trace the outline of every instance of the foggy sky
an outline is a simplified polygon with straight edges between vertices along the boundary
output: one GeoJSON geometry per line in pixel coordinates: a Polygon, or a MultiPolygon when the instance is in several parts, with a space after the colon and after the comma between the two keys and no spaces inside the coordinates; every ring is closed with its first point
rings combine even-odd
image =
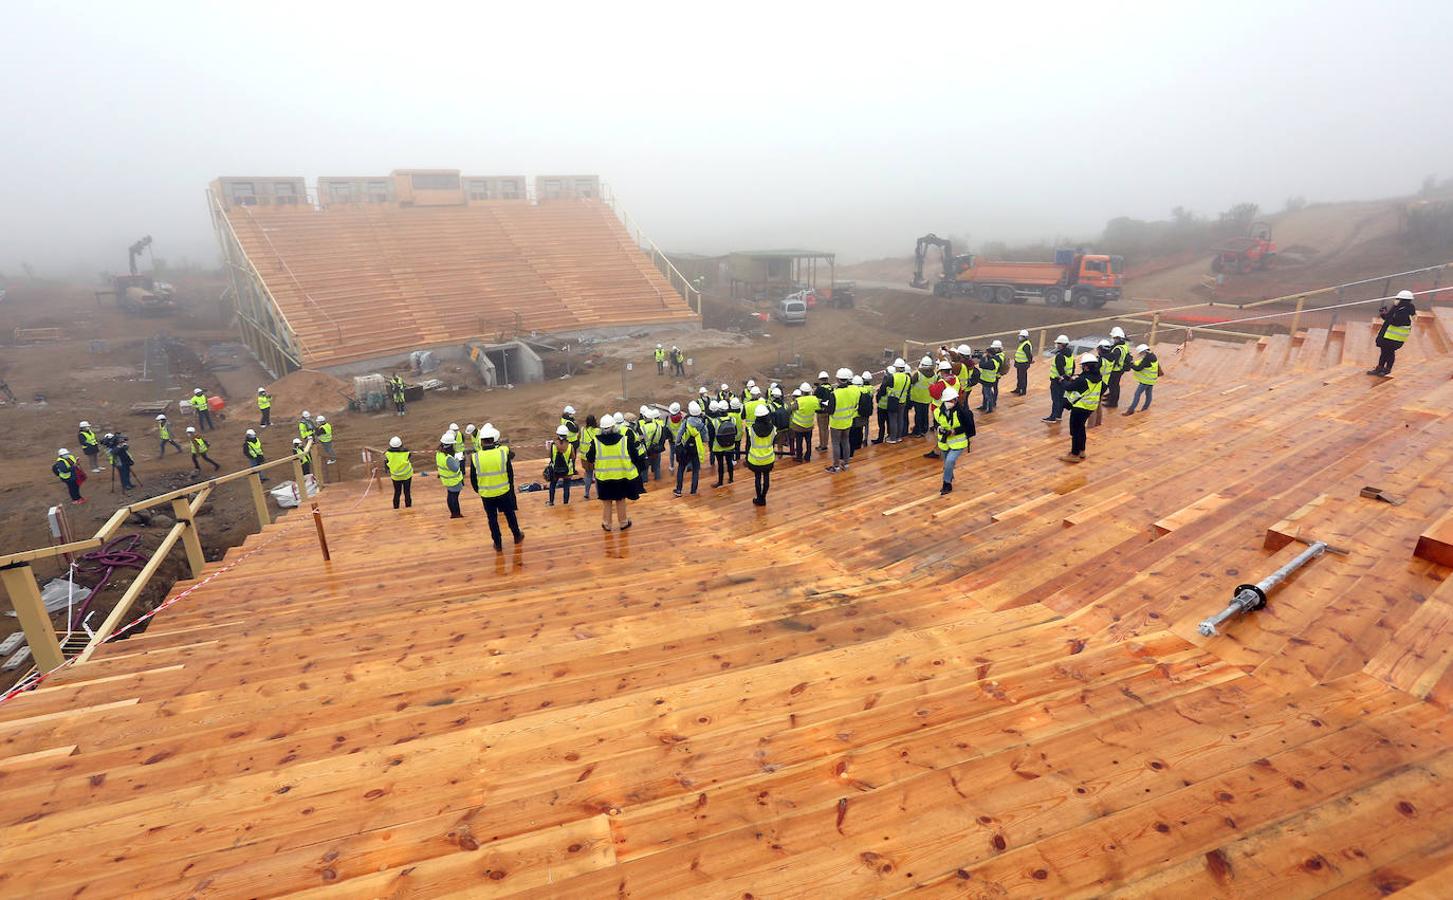
{"type": "Polygon", "coordinates": [[[1411,2],[966,4],[733,3],[690,4],[53,2],[9,0],[0,6],[6,39],[0,54],[0,272],[30,261],[42,274],[124,268],[127,244],[149,232],[159,257],[211,264],[217,257],[202,191],[216,175],[369,175],[407,167],[456,167],[471,175],[599,173],[657,243],[671,250],[710,252],[780,245],[813,245],[853,258],[906,254],[925,230],[1009,240],[1095,235],[1110,216],[1163,217],[1177,204],[1210,214],[1247,199],[1273,211],[1297,193],[1314,202],[1409,194],[1429,172],[1453,177],[1453,92],[1446,48],[1453,7],[1445,0],[1411,2]]]}

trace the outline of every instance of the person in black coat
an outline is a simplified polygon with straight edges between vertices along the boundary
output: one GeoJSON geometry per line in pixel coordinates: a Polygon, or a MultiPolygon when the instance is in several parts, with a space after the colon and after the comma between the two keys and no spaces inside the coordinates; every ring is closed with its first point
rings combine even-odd
{"type": "Polygon", "coordinates": [[[1367,371],[1368,375],[1385,376],[1390,374],[1394,364],[1396,354],[1410,335],[1412,322],[1416,312],[1414,304],[1414,294],[1408,290],[1402,290],[1397,296],[1397,303],[1391,308],[1384,306],[1378,311],[1383,323],[1379,331],[1376,341],[1380,354],[1376,368],[1367,371]]]}

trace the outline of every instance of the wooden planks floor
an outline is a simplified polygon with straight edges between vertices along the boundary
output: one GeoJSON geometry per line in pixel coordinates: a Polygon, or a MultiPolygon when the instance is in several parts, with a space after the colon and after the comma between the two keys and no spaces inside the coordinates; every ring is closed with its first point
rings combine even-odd
{"type": "Polygon", "coordinates": [[[1419,403],[1449,382],[1441,342],[1412,343],[1394,380],[1374,383],[1352,365],[1272,367],[1259,349],[1197,345],[1162,386],[1150,415],[1107,416],[1090,434],[1090,462],[1068,468],[1055,459],[1069,435],[1036,421],[1046,401],[1038,379],[1027,401],[1008,396],[960,465],[957,491],[937,499],[938,471],[915,444],[872,449],[836,478],[813,464],[779,464],[768,508],[752,507],[750,479],[682,501],[657,488],[635,505],[629,533],[601,533],[596,503],[545,509],[542,494],[521,497],[525,544],[496,556],[476,501],[451,522],[433,482],[418,483],[416,508],[397,513],[361,482],[329,486],[321,499],[335,559],[321,562],[309,518],[288,516],[234,550],[147,630],[0,708],[0,894],[38,896],[474,895],[736,897],[936,895],[1001,896],[1368,896],[1438,887],[1453,864],[1453,677],[1448,570],[1412,555],[1419,534],[1448,508],[1453,425],[1442,405],[1419,403]],[[1194,624],[1298,550],[1264,550],[1267,530],[1286,520],[1351,552],[1319,559],[1275,593],[1267,609],[1208,641],[1194,624]],[[1356,496],[1365,483],[1407,497],[1399,507],[1356,496]],[[1259,373],[1218,379],[1258,358],[1259,373]]]}

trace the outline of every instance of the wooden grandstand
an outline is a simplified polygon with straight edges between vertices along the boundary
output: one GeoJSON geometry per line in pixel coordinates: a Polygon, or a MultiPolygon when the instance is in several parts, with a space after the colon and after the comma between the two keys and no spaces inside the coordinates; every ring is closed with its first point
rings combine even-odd
{"type": "Polygon", "coordinates": [[[477,338],[500,339],[538,332],[569,332],[604,327],[671,324],[699,321],[689,304],[640,248],[610,206],[598,200],[566,199],[543,202],[503,201],[439,207],[366,204],[215,207],[224,248],[249,273],[238,293],[255,284],[258,311],[244,317],[244,332],[264,360],[274,355],[262,342],[277,343],[290,358],[272,368],[325,367],[477,338]]]}
{"type": "Polygon", "coordinates": [[[521,496],[525,544],[497,557],[476,503],[451,522],[431,481],[406,513],[361,481],[330,486],[321,497],[334,560],[320,561],[308,517],[291,514],[233,550],[145,633],[112,645],[0,708],[0,892],[33,896],[263,896],[312,891],[363,897],[464,893],[561,897],[1004,896],[1444,896],[1453,864],[1453,570],[1418,555],[1417,543],[1448,511],[1453,463],[1453,318],[1423,313],[1390,381],[1366,377],[1373,327],[1361,321],[1240,346],[1201,341],[1157,348],[1169,372],[1149,414],[1106,416],[1078,467],[1056,461],[1068,438],[1037,421],[1047,402],[1039,366],[1029,398],[1006,397],[960,466],[956,493],[938,497],[939,470],[916,443],[871,449],[835,478],[814,464],[779,464],[767,508],[751,506],[751,480],[680,501],[656,487],[634,506],[630,532],[602,534],[594,503],[545,509],[542,494],[521,496]],[[1302,537],[1347,549],[1306,566],[1260,611],[1205,639],[1196,623],[1299,550],[1302,537]],[[1360,497],[1368,484],[1405,503],[1360,497]]]}

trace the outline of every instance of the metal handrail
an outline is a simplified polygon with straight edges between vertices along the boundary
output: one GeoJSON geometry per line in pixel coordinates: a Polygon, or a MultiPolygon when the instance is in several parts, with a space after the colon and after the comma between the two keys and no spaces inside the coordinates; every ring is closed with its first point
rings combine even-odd
{"type": "MultiPolygon", "coordinates": [[[[336,329],[339,342],[343,342],[343,332],[341,326],[327,311],[307,290],[292,270],[287,261],[273,243],[267,233],[267,229],[257,222],[258,232],[301,293],[303,298],[320,312],[336,329]]],[[[251,211],[251,207],[239,207],[245,211],[248,218],[255,221],[251,211]]]]}
{"type": "MultiPolygon", "coordinates": [[[[671,287],[676,288],[676,284],[672,281],[672,277],[680,281],[683,297],[690,308],[701,316],[701,294],[669,259],[663,250],[637,226],[635,230],[638,247],[643,240],[653,254],[653,264],[658,256],[661,262],[655,265],[661,273],[666,276],[671,287]],[[695,294],[695,304],[691,302],[695,294]]],[[[628,212],[619,204],[608,184],[601,182],[601,198],[621,219],[629,234],[631,230],[631,219],[628,212]]]]}

